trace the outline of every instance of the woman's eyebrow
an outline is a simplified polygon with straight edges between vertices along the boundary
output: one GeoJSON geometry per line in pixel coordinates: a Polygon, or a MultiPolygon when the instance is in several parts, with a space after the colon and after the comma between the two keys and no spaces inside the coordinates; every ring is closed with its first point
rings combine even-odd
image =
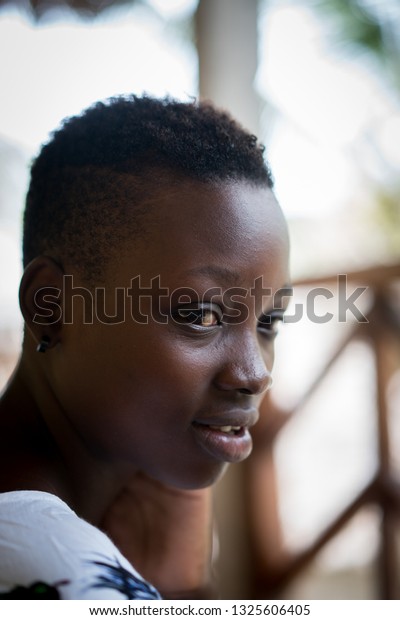
{"type": "Polygon", "coordinates": [[[231,286],[236,285],[240,282],[240,276],[235,272],[229,269],[225,268],[215,265],[206,265],[204,266],[196,267],[187,271],[182,275],[186,276],[201,275],[214,278],[216,280],[221,280],[231,286]]]}
{"type": "MultiPolygon", "coordinates": [[[[202,266],[196,267],[184,272],[183,276],[204,275],[202,276],[212,277],[217,280],[221,280],[231,286],[238,286],[240,279],[240,275],[232,270],[215,265],[206,265],[202,266]]],[[[275,291],[273,298],[273,309],[282,309],[282,303],[285,298],[291,298],[293,295],[293,287],[289,282],[275,291]]]]}

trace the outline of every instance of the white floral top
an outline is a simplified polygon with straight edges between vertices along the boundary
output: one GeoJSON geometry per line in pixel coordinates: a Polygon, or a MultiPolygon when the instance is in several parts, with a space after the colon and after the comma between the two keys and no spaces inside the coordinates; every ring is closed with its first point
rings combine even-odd
{"type": "Polygon", "coordinates": [[[155,588],[145,581],[140,576],[104,533],[79,517],[59,498],[51,494],[38,491],[14,491],[0,494],[0,599],[90,599],[127,599],[152,600],[161,598],[155,588]]]}

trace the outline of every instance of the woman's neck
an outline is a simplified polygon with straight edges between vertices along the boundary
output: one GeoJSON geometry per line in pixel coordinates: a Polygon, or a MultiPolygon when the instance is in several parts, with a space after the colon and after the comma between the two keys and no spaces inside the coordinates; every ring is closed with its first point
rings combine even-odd
{"type": "Polygon", "coordinates": [[[127,473],[89,454],[87,450],[69,424],[46,381],[37,368],[32,368],[28,360],[22,358],[0,401],[0,492],[19,490],[37,490],[49,492],[61,498],[82,517],[95,524],[100,522],[107,507],[126,481],[127,473]]]}

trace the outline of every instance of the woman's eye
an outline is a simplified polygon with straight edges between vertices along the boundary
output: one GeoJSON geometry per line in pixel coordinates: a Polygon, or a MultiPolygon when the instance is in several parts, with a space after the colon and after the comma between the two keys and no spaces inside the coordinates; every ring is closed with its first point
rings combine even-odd
{"type": "Polygon", "coordinates": [[[265,314],[259,319],[258,326],[259,331],[265,336],[270,339],[275,338],[279,331],[284,319],[283,315],[265,314]]]}
{"type": "Polygon", "coordinates": [[[179,308],[174,317],[175,321],[185,324],[194,325],[203,328],[208,328],[218,326],[221,324],[222,314],[220,310],[210,306],[205,307],[187,308],[179,308]]]}

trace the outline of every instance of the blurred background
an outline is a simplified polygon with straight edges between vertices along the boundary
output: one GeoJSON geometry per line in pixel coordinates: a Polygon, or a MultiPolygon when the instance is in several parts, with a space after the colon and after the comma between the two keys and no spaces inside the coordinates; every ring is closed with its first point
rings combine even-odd
{"type": "Polygon", "coordinates": [[[216,573],[221,598],[350,599],[400,598],[400,285],[400,0],[0,0],[0,385],[4,386],[15,364],[21,340],[22,325],[17,299],[21,271],[20,230],[31,159],[64,117],[74,115],[93,102],[120,93],[169,94],[184,100],[201,96],[229,110],[264,142],[275,179],[276,192],[288,219],[292,242],[291,267],[295,290],[287,321],[278,337],[274,388],[264,403],[262,420],[254,432],[255,454],[244,464],[233,466],[216,491],[217,526],[216,573]],[[359,313],[344,303],[352,294],[359,313]],[[340,292],[338,274],[348,274],[340,292]],[[326,290],[313,300],[315,286],[326,290]]]}

